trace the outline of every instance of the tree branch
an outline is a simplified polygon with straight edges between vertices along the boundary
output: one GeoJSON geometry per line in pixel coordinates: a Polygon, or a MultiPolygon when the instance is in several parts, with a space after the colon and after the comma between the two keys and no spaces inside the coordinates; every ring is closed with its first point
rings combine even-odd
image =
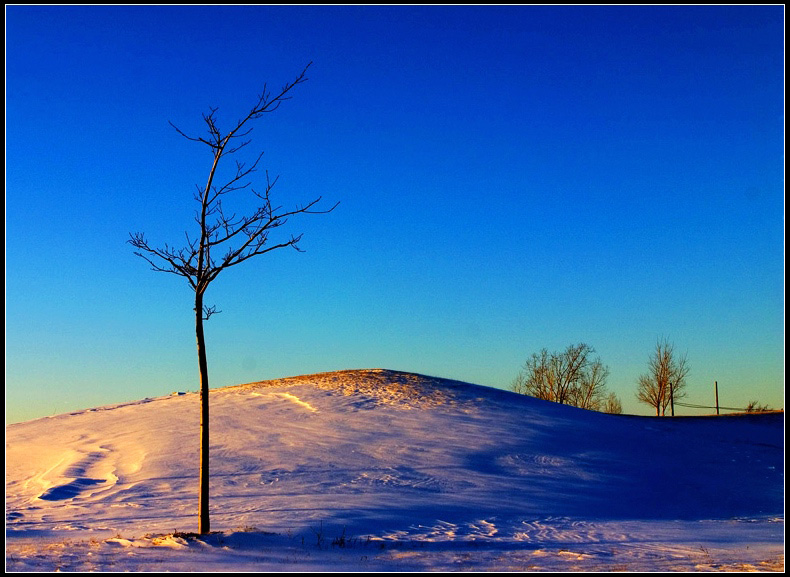
{"type": "MultiPolygon", "coordinates": [[[[306,72],[312,63],[308,63],[299,75],[273,96],[265,85],[255,104],[243,118],[225,135],[219,128],[216,119],[217,108],[210,108],[208,113],[203,115],[207,135],[195,137],[187,134],[170,121],[171,126],[185,139],[207,145],[212,149],[214,157],[205,187],[196,187],[195,198],[200,204],[194,219],[198,226],[198,234],[193,238],[186,232],[186,246],[180,249],[151,247],[142,233],[130,234],[130,242],[139,252],[134,253],[148,262],[154,271],[165,272],[185,277],[196,292],[202,294],[222,270],[239,264],[251,258],[280,248],[291,247],[300,251],[298,244],[303,235],[291,235],[289,240],[269,244],[269,236],[272,231],[286,224],[289,218],[301,214],[325,214],[333,211],[339,203],[326,210],[315,209],[323,197],[318,197],[304,205],[288,210],[273,206],[270,195],[279,177],[271,180],[267,171],[264,192],[257,192],[246,179],[256,172],[263,155],[263,151],[249,164],[237,160],[234,173],[219,187],[213,183],[222,159],[233,155],[250,143],[249,139],[244,140],[253,129],[249,122],[277,109],[286,100],[291,99],[290,92],[294,87],[306,81],[306,72]],[[223,207],[222,200],[226,195],[247,188],[263,202],[250,214],[241,217],[223,207]],[[223,246],[227,247],[222,258],[217,262],[212,255],[212,250],[223,246]]],[[[206,319],[218,311],[213,307],[203,310],[206,319]]]]}

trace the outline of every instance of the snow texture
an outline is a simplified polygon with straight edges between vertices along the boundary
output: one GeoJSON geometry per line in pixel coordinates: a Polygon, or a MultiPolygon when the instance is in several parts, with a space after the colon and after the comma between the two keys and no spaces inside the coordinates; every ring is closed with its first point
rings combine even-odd
{"type": "Polygon", "coordinates": [[[6,570],[11,571],[605,571],[784,570],[784,413],[748,416],[663,418],[611,415],[577,409],[487,387],[402,372],[376,369],[333,372],[211,390],[211,535],[196,538],[197,518],[199,397],[193,392],[85,410],[6,426],[6,570]]]}

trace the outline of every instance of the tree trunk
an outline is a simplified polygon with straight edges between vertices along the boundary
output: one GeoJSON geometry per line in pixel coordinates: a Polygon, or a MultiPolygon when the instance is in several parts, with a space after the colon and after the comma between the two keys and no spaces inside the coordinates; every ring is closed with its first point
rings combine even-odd
{"type": "Polygon", "coordinates": [[[199,523],[198,530],[199,534],[208,534],[210,530],[209,507],[209,384],[205,341],[203,327],[203,304],[202,294],[197,293],[195,301],[196,327],[196,334],[200,381],[200,405],[201,409],[200,426],[200,458],[199,481],[199,523]]]}

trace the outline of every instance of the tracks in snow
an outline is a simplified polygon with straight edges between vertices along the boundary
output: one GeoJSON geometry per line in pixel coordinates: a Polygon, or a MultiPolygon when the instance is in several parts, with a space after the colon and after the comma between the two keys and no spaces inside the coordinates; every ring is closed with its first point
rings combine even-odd
{"type": "Polygon", "coordinates": [[[63,460],[48,471],[39,476],[37,481],[50,486],[37,498],[46,501],[64,501],[79,498],[86,498],[99,491],[104,491],[115,485],[119,479],[115,473],[115,468],[107,458],[112,452],[112,447],[105,445],[100,445],[83,452],[76,452],[77,460],[70,463],[61,473],[56,472],[63,467],[63,460]],[[59,482],[65,479],[69,479],[65,483],[59,482]]]}

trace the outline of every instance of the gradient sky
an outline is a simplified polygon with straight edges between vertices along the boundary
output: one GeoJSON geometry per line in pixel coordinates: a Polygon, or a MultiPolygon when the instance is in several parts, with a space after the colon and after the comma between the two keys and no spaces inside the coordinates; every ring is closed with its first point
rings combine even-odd
{"type": "Polygon", "coordinates": [[[714,380],[723,406],[742,407],[752,400],[775,407],[784,406],[784,7],[581,7],[344,7],[6,6],[6,423],[199,387],[191,293],[184,278],[152,272],[126,242],[130,232],[144,231],[154,245],[179,244],[193,225],[195,185],[205,183],[211,159],[206,148],[180,137],[167,121],[194,135],[203,131],[201,115],[215,105],[223,128],[247,113],[265,84],[278,89],[313,60],[308,79],[279,110],[257,122],[248,152],[265,151],[263,166],[280,177],[275,198],[287,208],[322,195],[326,206],[341,201],[333,214],[292,219],[285,233],[303,233],[302,252],[279,250],[223,272],[207,292],[206,301],[222,310],[206,324],[211,387],[339,369],[387,367],[507,389],[527,357],[541,349],[558,350],[578,341],[590,344],[611,371],[608,383],[629,413],[650,414],[652,409],[635,401],[636,383],[660,337],[689,357],[688,403],[712,405],[714,380]]]}

